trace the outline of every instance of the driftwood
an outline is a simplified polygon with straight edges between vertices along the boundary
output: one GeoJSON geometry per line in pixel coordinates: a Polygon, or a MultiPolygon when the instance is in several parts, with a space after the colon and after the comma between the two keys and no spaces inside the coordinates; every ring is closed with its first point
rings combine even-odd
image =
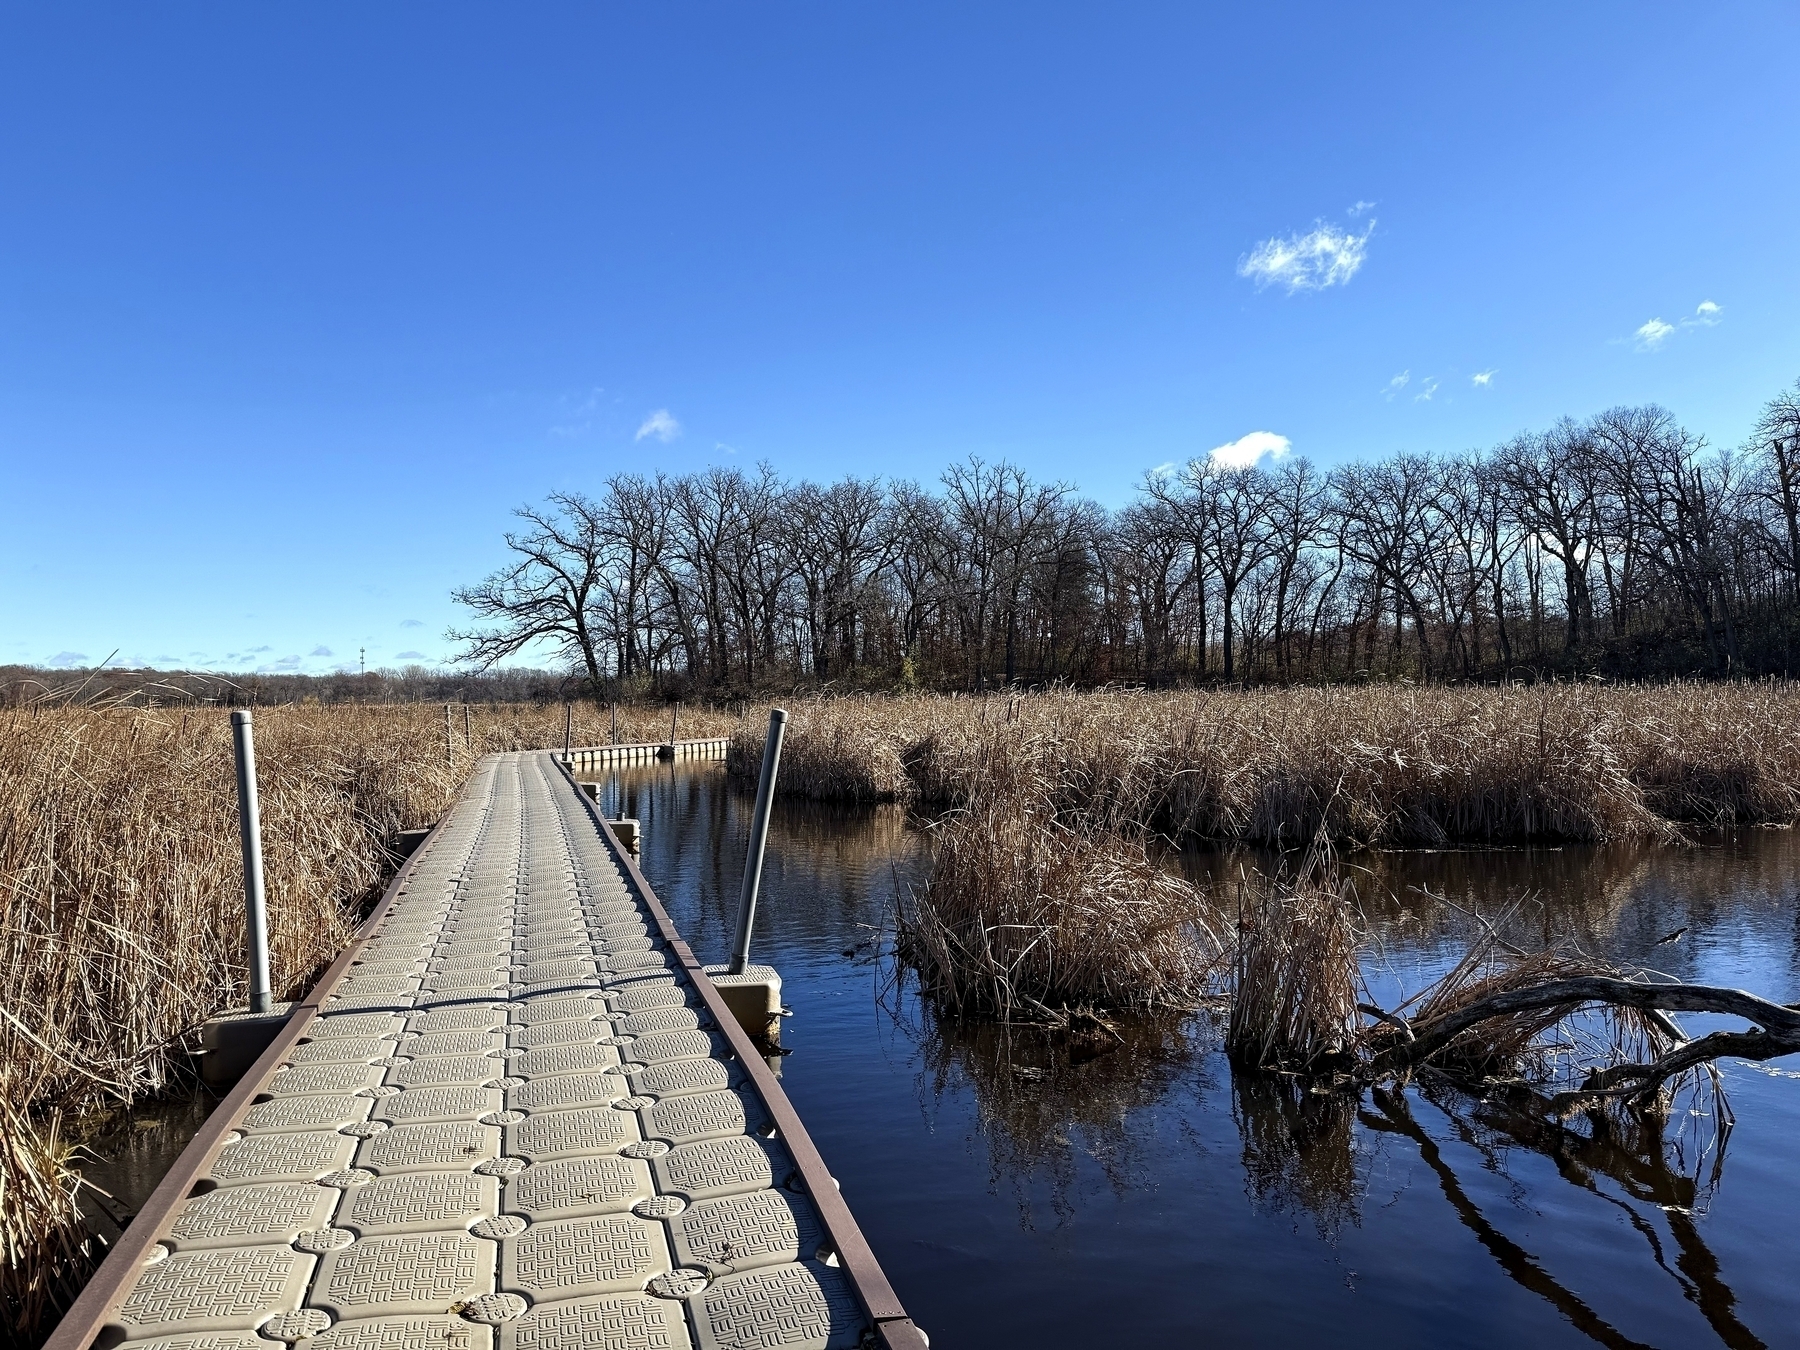
{"type": "Polygon", "coordinates": [[[1592,1071],[1580,1089],[1551,1097],[1551,1109],[1561,1116],[1615,1099],[1641,1106],[1652,1102],[1667,1081],[1726,1056],[1760,1061],[1800,1052],[1800,1008],[1777,1004],[1740,990],[1714,986],[1645,982],[1604,975],[1544,980],[1480,997],[1439,1016],[1413,1021],[1368,1005],[1360,1006],[1381,1025],[1366,1030],[1364,1040],[1371,1052],[1357,1077],[1370,1084],[1402,1076],[1428,1065],[1461,1038],[1490,1020],[1536,1013],[1571,1014],[1588,1007],[1636,1010],[1663,1034],[1673,1047],[1645,1063],[1623,1063],[1592,1071]],[[1718,1031],[1690,1041],[1666,1015],[1670,1012],[1702,1012],[1740,1017],[1753,1024],[1749,1031],[1718,1031]]]}

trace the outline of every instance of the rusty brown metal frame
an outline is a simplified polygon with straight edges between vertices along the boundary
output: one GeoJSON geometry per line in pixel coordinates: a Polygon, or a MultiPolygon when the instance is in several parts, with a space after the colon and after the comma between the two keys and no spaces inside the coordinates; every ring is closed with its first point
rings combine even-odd
{"type": "MultiPolygon", "coordinates": [[[[151,1247],[170,1222],[269,1074],[289,1054],[332,991],[382,924],[448,812],[396,873],[375,909],[293,1012],[287,1025],[215,1109],[133,1219],[43,1345],[42,1350],[88,1350],[107,1319],[128,1294],[151,1247]]],[[[878,1344],[892,1350],[925,1350],[929,1342],[907,1315],[793,1107],[753,1043],[726,1006],[630,854],[617,839],[593,802],[577,788],[575,793],[618,860],[739,1063],[793,1159],[840,1265],[873,1327],[878,1344]]],[[[577,783],[569,766],[551,754],[572,788],[577,783]]]]}
{"type": "MultiPolygon", "coordinates": [[[[576,794],[625,871],[680,966],[704,1002],[720,1034],[724,1036],[790,1154],[820,1218],[837,1259],[875,1331],[878,1343],[893,1350],[924,1350],[929,1342],[908,1316],[799,1117],[761,1053],[727,1007],[695,955],[682,938],[630,852],[621,845],[593,800],[577,790],[576,794]]],[[[572,787],[577,783],[570,768],[556,760],[572,787]]]]}
{"type": "Polygon", "coordinates": [[[328,967],[303,1000],[296,1004],[286,1026],[207,1118],[173,1166],[125,1228],[118,1241],[53,1330],[40,1350],[87,1350],[110,1315],[125,1298],[142,1268],[145,1255],[189,1196],[206,1167],[270,1073],[287,1056],[321,1008],[324,1000],[377,932],[448,811],[397,871],[374,909],[359,927],[348,945],[328,967]]]}

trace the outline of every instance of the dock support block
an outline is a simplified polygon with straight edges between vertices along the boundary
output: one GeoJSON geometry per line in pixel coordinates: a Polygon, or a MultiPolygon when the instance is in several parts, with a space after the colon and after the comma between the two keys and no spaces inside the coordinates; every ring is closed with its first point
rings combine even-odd
{"type": "Polygon", "coordinates": [[[741,974],[731,975],[726,964],[703,966],[704,973],[711,979],[725,1003],[747,1034],[764,1041],[778,1041],[781,1012],[781,978],[773,968],[765,965],[748,965],[741,974]]]}
{"type": "Polygon", "coordinates": [[[222,1090],[236,1083],[270,1045],[286,1024],[295,1004],[276,1003],[267,1014],[254,1014],[244,1010],[235,1010],[220,1014],[205,1024],[202,1033],[201,1078],[213,1090],[222,1090]]]}

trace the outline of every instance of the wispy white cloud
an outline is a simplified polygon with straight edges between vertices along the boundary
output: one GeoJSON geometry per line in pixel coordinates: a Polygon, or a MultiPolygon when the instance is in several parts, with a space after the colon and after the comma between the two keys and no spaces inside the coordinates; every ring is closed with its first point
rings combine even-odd
{"type": "Polygon", "coordinates": [[[1474,373],[1471,377],[1472,387],[1481,388],[1491,387],[1493,379],[1497,372],[1494,368],[1474,373]]]}
{"type": "Polygon", "coordinates": [[[1253,466],[1266,456],[1272,459],[1279,459],[1291,451],[1291,441],[1287,437],[1266,431],[1253,431],[1233,442],[1216,447],[1209,454],[1210,463],[1221,468],[1245,468],[1253,466]]]}
{"type": "Polygon", "coordinates": [[[1425,402],[1432,401],[1433,397],[1440,385],[1440,380],[1436,377],[1426,377],[1422,380],[1420,392],[1414,395],[1413,402],[1425,402]]]}
{"type": "Polygon", "coordinates": [[[47,664],[53,668],[67,668],[84,666],[89,660],[88,655],[65,650],[50,658],[47,664]]]}
{"type": "Polygon", "coordinates": [[[1259,290],[1271,284],[1282,284],[1290,294],[1303,290],[1317,290],[1348,283],[1363,264],[1376,221],[1371,219],[1360,235],[1321,221],[1307,234],[1264,240],[1238,261],[1237,274],[1253,280],[1259,290]]]}
{"type": "Polygon", "coordinates": [[[396,659],[401,660],[410,660],[423,661],[427,659],[425,653],[415,650],[408,650],[396,654],[396,659]]]}
{"type": "Polygon", "coordinates": [[[1346,214],[1355,219],[1374,209],[1377,203],[1370,201],[1359,200],[1347,209],[1346,214]]]}
{"type": "Polygon", "coordinates": [[[329,647],[322,645],[318,645],[308,654],[312,657],[319,658],[319,657],[328,658],[334,655],[333,651],[329,647]]]}
{"type": "Polygon", "coordinates": [[[584,396],[577,399],[565,396],[559,400],[561,421],[549,428],[549,435],[565,438],[580,436],[592,428],[594,417],[600,407],[605,390],[600,387],[594,387],[584,396]]]}
{"type": "Polygon", "coordinates": [[[424,626],[422,621],[410,618],[402,621],[399,626],[404,629],[411,628],[415,628],[424,626]]]}
{"type": "Polygon", "coordinates": [[[1149,476],[1155,479],[1166,479],[1175,473],[1179,466],[1176,461],[1165,461],[1149,470],[1149,476]]]}
{"type": "Polygon", "coordinates": [[[1383,397],[1390,401],[1410,383],[1411,378],[1409,369],[1399,373],[1390,380],[1383,391],[1383,397]]]}
{"type": "Polygon", "coordinates": [[[715,442],[715,450],[720,451],[726,454],[734,455],[738,453],[738,449],[735,447],[723,442],[715,442]]]}
{"type": "Polygon", "coordinates": [[[1711,299],[1700,302],[1693,314],[1671,324],[1655,316],[1633,332],[1631,340],[1638,352],[1652,352],[1658,350],[1673,336],[1682,330],[1715,327],[1722,321],[1723,308],[1711,299]]]}
{"type": "Polygon", "coordinates": [[[637,431],[634,440],[640,441],[648,437],[652,437],[666,444],[680,435],[682,430],[681,423],[666,409],[658,409],[648,415],[637,431]]]}

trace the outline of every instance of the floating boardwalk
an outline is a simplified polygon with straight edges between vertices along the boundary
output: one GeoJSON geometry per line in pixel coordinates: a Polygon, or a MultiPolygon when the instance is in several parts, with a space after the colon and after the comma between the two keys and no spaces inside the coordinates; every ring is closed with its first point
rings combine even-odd
{"type": "Polygon", "coordinates": [[[571,767],[579,771],[590,771],[622,764],[697,758],[714,759],[725,757],[730,743],[729,736],[672,742],[617,744],[572,748],[568,753],[571,767]]]}
{"type": "Polygon", "coordinates": [[[578,1346],[726,1350],[862,1346],[923,1349],[775,1077],[727,1011],[638,870],[552,755],[496,755],[481,761],[457,804],[408,863],[359,937],[195,1139],[52,1337],[47,1350],[274,1350],[285,1342],[306,1350],[577,1350],[578,1346]]]}

